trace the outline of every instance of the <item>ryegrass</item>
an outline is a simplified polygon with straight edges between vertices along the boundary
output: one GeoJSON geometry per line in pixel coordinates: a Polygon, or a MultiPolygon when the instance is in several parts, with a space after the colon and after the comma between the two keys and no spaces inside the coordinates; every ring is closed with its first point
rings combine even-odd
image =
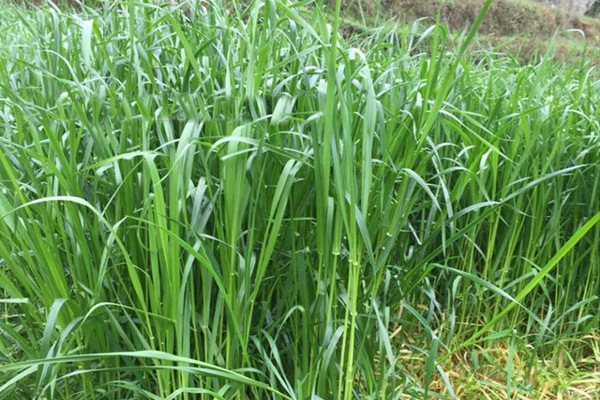
{"type": "Polygon", "coordinates": [[[420,33],[409,28],[392,31],[380,29],[344,41],[317,6],[309,16],[302,3],[256,2],[246,7],[191,1],[185,11],[147,3],[126,2],[69,14],[50,6],[29,10],[2,3],[0,54],[0,286],[2,293],[0,393],[4,398],[106,399],[411,398],[459,396],[448,363],[465,352],[487,354],[493,361],[495,348],[509,348],[504,389],[521,373],[521,358],[552,360],[557,370],[564,353],[578,366],[591,356],[581,339],[598,337],[600,282],[600,170],[600,86],[584,59],[572,70],[548,60],[525,66],[502,54],[466,51],[475,29],[463,36],[457,52],[447,51],[447,31],[439,25],[420,33]]]}

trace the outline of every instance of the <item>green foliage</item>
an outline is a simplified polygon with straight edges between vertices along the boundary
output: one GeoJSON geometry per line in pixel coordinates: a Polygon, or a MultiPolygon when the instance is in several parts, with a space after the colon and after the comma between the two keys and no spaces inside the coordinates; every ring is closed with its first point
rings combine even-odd
{"type": "Polygon", "coordinates": [[[557,343],[599,331],[600,249],[600,82],[592,78],[584,59],[578,69],[566,69],[546,60],[526,67],[503,55],[466,50],[483,13],[455,53],[446,51],[448,33],[439,25],[421,32],[414,26],[345,39],[338,36],[339,17],[332,27],[317,5],[308,17],[304,3],[256,2],[246,7],[193,1],[176,8],[130,1],[68,15],[53,7],[27,10],[0,2],[0,287],[2,310],[0,321],[0,397],[32,399],[298,399],[427,397],[430,383],[441,376],[453,394],[441,361],[463,347],[519,336],[541,354],[551,354],[557,343]],[[400,349],[427,354],[422,377],[412,375],[403,366],[400,349]]]}

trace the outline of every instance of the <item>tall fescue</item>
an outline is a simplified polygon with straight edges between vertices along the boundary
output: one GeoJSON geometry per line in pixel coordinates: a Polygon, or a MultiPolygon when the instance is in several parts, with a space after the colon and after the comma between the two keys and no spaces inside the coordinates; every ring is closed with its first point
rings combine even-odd
{"type": "Polygon", "coordinates": [[[541,354],[551,354],[561,346],[578,355],[578,338],[598,331],[600,280],[600,82],[592,78],[584,59],[578,69],[565,69],[549,60],[525,66],[505,55],[467,50],[476,29],[463,36],[458,51],[449,51],[444,27],[379,29],[346,40],[340,36],[340,18],[330,18],[318,4],[270,1],[242,5],[190,1],[181,7],[130,1],[69,13],[48,4],[32,11],[0,2],[0,283],[2,310],[0,324],[0,396],[11,399],[297,399],[438,397],[428,387],[441,373],[451,396],[453,389],[439,361],[455,350],[519,336],[541,354]],[[425,372],[416,378],[403,367],[402,353],[426,354],[425,372]]]}

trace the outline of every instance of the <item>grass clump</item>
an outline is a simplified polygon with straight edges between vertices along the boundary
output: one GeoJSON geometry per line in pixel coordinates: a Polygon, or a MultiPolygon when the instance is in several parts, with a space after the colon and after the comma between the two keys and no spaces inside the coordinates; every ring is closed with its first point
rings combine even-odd
{"type": "MultiPolygon", "coordinates": [[[[137,398],[160,399],[314,399],[457,397],[448,366],[455,355],[510,343],[510,351],[552,360],[559,347],[577,364],[591,355],[578,341],[598,333],[600,182],[600,86],[586,61],[570,69],[547,60],[527,67],[501,54],[466,52],[483,12],[456,52],[447,51],[447,30],[437,25],[420,35],[410,28],[344,39],[338,37],[339,17],[331,27],[318,5],[307,19],[302,3],[256,2],[245,8],[214,2],[188,2],[186,10],[132,1],[68,14],[51,7],[28,10],[2,3],[0,58],[0,289],[2,294],[0,394],[6,398],[101,399],[137,398]]],[[[514,377],[514,362],[504,370],[514,377]]]]}

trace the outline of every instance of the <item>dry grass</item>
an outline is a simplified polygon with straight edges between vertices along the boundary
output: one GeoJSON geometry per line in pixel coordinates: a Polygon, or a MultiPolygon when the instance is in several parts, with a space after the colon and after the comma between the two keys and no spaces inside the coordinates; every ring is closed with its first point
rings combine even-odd
{"type": "MultiPolygon", "coordinates": [[[[584,399],[594,400],[600,398],[600,336],[588,336],[578,341],[586,356],[573,360],[567,351],[557,351],[550,360],[537,352],[529,345],[518,340],[512,342],[502,341],[482,347],[475,347],[452,354],[443,354],[439,360],[439,366],[447,376],[457,399],[480,399],[551,400],[584,399]]],[[[416,353],[410,349],[425,347],[424,343],[403,345],[401,361],[402,366],[415,376],[422,376],[426,368],[426,357],[416,353]]],[[[452,398],[446,384],[439,373],[429,387],[433,398],[452,398]]]]}

